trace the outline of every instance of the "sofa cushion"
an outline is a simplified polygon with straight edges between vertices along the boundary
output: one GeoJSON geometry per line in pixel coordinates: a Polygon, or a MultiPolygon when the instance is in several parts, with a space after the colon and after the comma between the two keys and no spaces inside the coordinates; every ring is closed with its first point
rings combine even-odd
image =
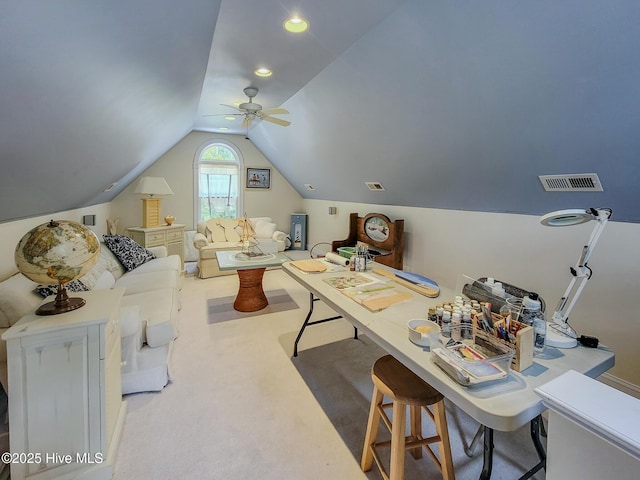
{"type": "Polygon", "coordinates": [[[11,326],[26,314],[31,313],[42,303],[42,297],[35,293],[35,288],[37,284],[20,273],[18,273],[0,283],[0,328],[6,328],[11,326]]]}
{"type": "Polygon", "coordinates": [[[128,237],[120,235],[103,235],[104,243],[115,255],[127,271],[131,271],[146,262],[155,258],[155,255],[147,249],[128,237]]]}
{"type": "Polygon", "coordinates": [[[220,251],[231,250],[239,250],[240,246],[236,243],[224,242],[219,243],[212,243],[207,246],[200,249],[200,261],[207,259],[216,259],[216,252],[220,251]]]}
{"type": "MultiPolygon", "coordinates": [[[[37,285],[35,289],[38,294],[45,298],[52,295],[57,295],[58,291],[58,285],[53,284],[51,285],[37,285]]],[[[64,285],[65,289],[69,292],[77,292],[88,291],[91,289],[82,282],[83,281],[78,280],[74,280],[69,282],[64,285]]]]}
{"type": "Polygon", "coordinates": [[[168,270],[161,270],[154,272],[145,272],[133,275],[129,274],[125,275],[116,281],[114,287],[126,287],[125,296],[143,292],[151,292],[159,289],[170,288],[178,290],[179,286],[179,272],[168,270]]]}
{"type": "Polygon", "coordinates": [[[134,270],[130,272],[130,275],[137,275],[141,273],[155,272],[159,271],[168,270],[175,272],[179,272],[182,268],[180,256],[176,255],[170,255],[169,257],[157,258],[152,261],[147,262],[141,265],[134,270]]]}
{"type": "Polygon", "coordinates": [[[135,305],[139,307],[140,320],[145,326],[143,331],[145,343],[152,347],[156,347],[170,343],[178,334],[177,324],[179,303],[178,294],[175,289],[159,289],[154,291],[144,292],[124,296],[121,303],[122,307],[135,305]]]}
{"type": "Polygon", "coordinates": [[[268,222],[261,220],[254,223],[254,229],[256,238],[263,239],[271,239],[276,230],[276,224],[268,222]]]}

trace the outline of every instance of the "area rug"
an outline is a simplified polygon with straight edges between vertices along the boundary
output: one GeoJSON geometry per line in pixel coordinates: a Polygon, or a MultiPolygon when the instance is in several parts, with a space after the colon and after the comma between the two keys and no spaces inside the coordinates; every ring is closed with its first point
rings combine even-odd
{"type": "Polygon", "coordinates": [[[236,297],[232,296],[210,299],[207,302],[207,320],[209,324],[223,322],[231,320],[268,314],[291,310],[300,308],[284,289],[279,289],[275,290],[264,291],[269,303],[265,308],[255,312],[240,312],[235,310],[233,306],[236,297]]]}

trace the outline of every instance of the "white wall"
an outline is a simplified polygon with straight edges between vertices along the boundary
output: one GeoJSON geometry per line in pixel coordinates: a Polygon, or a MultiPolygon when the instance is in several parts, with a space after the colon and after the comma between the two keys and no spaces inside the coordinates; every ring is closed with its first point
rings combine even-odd
{"type": "MultiPolygon", "coordinates": [[[[312,200],[305,200],[303,212],[309,215],[308,245],[347,238],[350,212],[358,212],[361,216],[374,212],[385,214],[392,220],[405,219],[405,269],[426,275],[441,284],[455,288],[460,274],[476,277],[489,276],[540,294],[547,301],[547,310],[552,312],[571,279],[569,268],[575,265],[582,247],[587,243],[594,226],[593,222],[573,227],[551,228],[542,226],[537,216],[488,213],[312,200]],[[328,215],[328,206],[337,206],[337,215],[328,215]]],[[[610,374],[636,386],[640,386],[640,351],[637,344],[640,334],[640,288],[640,225],[611,221],[607,226],[589,262],[594,272],[571,315],[570,322],[580,334],[594,335],[616,352],[616,365],[610,374]]]]}
{"type": "MultiPolygon", "coordinates": [[[[255,200],[255,215],[270,215],[288,232],[290,212],[299,211],[309,214],[308,245],[347,238],[349,213],[357,212],[361,215],[373,212],[383,213],[393,219],[405,219],[405,269],[429,276],[442,285],[455,287],[460,274],[476,277],[491,276],[511,284],[540,293],[552,311],[570,281],[569,267],[574,266],[582,246],[587,242],[593,228],[592,224],[563,228],[541,227],[536,216],[472,212],[312,200],[297,200],[285,187],[283,194],[276,188],[255,200]],[[337,206],[337,215],[328,215],[328,206],[337,206]]],[[[571,322],[580,333],[596,336],[616,352],[616,365],[610,373],[633,388],[640,385],[640,352],[636,344],[640,336],[640,316],[638,311],[640,276],[640,225],[613,221],[608,224],[589,263],[594,273],[573,312],[571,322]]],[[[28,219],[0,224],[0,281],[16,271],[13,257],[15,245],[28,230],[53,218],[81,221],[83,215],[96,214],[96,226],[91,228],[100,236],[106,232],[106,219],[118,217],[122,219],[132,218],[130,225],[138,225],[141,215],[138,195],[124,195],[120,201],[28,219]]],[[[159,161],[184,163],[189,176],[192,159],[182,158],[177,152],[184,149],[183,156],[199,146],[208,133],[188,136],[159,161]]],[[[193,208],[189,189],[188,195],[176,195],[174,216],[190,218],[193,208]]],[[[267,166],[256,157],[250,166],[267,166]]],[[[182,178],[183,174],[176,168],[173,178],[182,178]]],[[[157,167],[164,176],[166,166],[157,167]]],[[[273,183],[283,181],[277,177],[273,183]]]]}
{"type": "MultiPolygon", "coordinates": [[[[204,132],[191,132],[161,157],[140,176],[164,176],[175,195],[162,197],[161,216],[172,215],[176,217],[175,223],[186,225],[186,230],[194,229],[194,177],[193,168],[195,155],[203,144],[214,139],[221,139],[233,143],[242,154],[245,167],[271,168],[271,189],[265,190],[243,189],[244,197],[244,209],[249,217],[270,216],[277,225],[279,230],[288,232],[290,228],[290,213],[299,210],[302,205],[302,198],[252,143],[242,135],[228,135],[204,132]]],[[[112,201],[113,215],[119,218],[119,234],[128,226],[140,226],[142,219],[141,197],[133,192],[138,182],[137,178],[112,201]]]]}
{"type": "Polygon", "coordinates": [[[106,232],[106,219],[111,219],[110,212],[110,204],[106,203],[89,207],[67,211],[5,223],[0,223],[0,262],[0,281],[5,279],[18,271],[15,265],[14,256],[15,247],[23,236],[30,230],[35,227],[44,223],[48,223],[51,219],[58,220],[69,220],[81,223],[83,215],[96,215],[96,225],[89,227],[101,238],[106,232]]]}

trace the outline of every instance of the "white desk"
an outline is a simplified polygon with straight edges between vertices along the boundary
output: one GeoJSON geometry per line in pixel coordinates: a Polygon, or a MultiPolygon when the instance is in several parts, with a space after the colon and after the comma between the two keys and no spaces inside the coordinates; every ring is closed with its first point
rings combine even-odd
{"type": "MultiPolygon", "coordinates": [[[[483,472],[481,478],[488,479],[491,473],[493,430],[512,431],[532,421],[532,437],[536,442],[539,416],[546,408],[534,389],[571,369],[595,378],[614,366],[614,353],[604,347],[593,349],[580,346],[576,348],[563,350],[547,347],[545,354],[548,358],[536,357],[532,366],[520,373],[511,371],[506,381],[488,386],[467,388],[456,383],[431,361],[431,354],[428,349],[413,344],[408,338],[407,321],[413,318],[426,318],[428,309],[444,301],[453,300],[456,292],[448,288],[441,287],[440,297],[433,299],[422,296],[407,289],[413,296],[412,300],[396,304],[380,312],[372,313],[323,281],[326,277],[343,275],[345,271],[317,274],[306,274],[286,262],[282,269],[318,298],[326,303],[339,314],[435,388],[451,401],[485,427],[485,455],[483,472]]],[[[538,440],[536,447],[541,458],[540,467],[544,466],[544,452],[538,440]]]]}

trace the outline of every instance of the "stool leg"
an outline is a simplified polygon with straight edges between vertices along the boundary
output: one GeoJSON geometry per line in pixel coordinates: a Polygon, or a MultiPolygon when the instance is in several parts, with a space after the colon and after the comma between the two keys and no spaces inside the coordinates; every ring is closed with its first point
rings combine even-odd
{"type": "Polygon", "coordinates": [[[439,443],[439,449],[443,480],[455,480],[455,475],[453,466],[447,422],[446,417],[445,404],[443,399],[434,405],[433,407],[435,419],[436,431],[441,440],[439,443]]]}
{"type": "Polygon", "coordinates": [[[402,480],[404,476],[405,437],[406,433],[406,404],[396,400],[393,403],[393,412],[392,427],[391,448],[390,471],[389,480],[402,480]]]}
{"type": "Polygon", "coordinates": [[[384,396],[374,384],[374,387],[370,409],[368,422],[365,437],[361,463],[361,468],[364,473],[372,469],[373,453],[371,445],[375,444],[379,425],[381,419],[378,407],[382,404],[384,396]]]}
{"type": "MultiPolygon", "coordinates": [[[[422,411],[420,406],[412,405],[409,407],[410,409],[411,434],[410,439],[411,441],[418,440],[422,438],[422,411]]],[[[422,447],[420,446],[411,450],[412,455],[416,459],[422,458],[422,447]]]]}

